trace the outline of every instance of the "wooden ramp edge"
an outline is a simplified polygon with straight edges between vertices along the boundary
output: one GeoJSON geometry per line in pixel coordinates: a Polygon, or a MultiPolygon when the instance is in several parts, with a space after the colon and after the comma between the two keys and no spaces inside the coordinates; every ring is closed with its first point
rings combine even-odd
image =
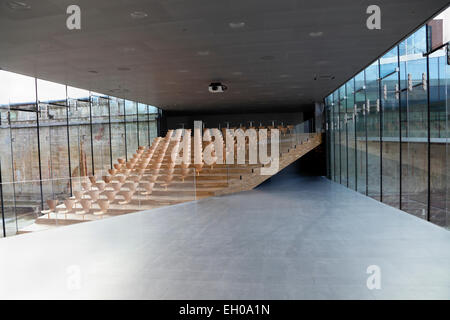
{"type": "MultiPolygon", "coordinates": [[[[252,190],[253,189],[268,179],[273,176],[273,175],[264,175],[260,174],[260,168],[257,168],[253,174],[242,174],[240,180],[232,180],[227,188],[222,189],[215,192],[216,196],[229,194],[252,190]]],[[[296,146],[295,148],[289,149],[289,153],[283,153],[280,158],[280,162],[278,171],[274,175],[278,173],[279,172],[309,152],[319,146],[322,142],[322,134],[318,133],[316,134],[312,134],[310,138],[305,142],[296,146]]]]}

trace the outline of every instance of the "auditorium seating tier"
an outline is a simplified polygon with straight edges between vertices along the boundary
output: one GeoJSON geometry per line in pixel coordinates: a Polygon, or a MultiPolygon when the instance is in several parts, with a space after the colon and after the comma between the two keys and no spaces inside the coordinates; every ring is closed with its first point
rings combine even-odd
{"type": "MultiPolygon", "coordinates": [[[[166,136],[155,138],[149,147],[140,146],[132,157],[128,159],[119,158],[112,168],[98,176],[72,178],[73,196],[63,200],[48,199],[46,202],[49,209],[44,211],[34,224],[17,232],[24,233],[110,217],[175,204],[252,189],[271,176],[260,174],[262,164],[248,164],[248,138],[245,147],[246,159],[245,164],[194,164],[194,148],[204,148],[211,142],[190,138],[186,144],[191,150],[191,164],[176,164],[172,158],[172,152],[179,154],[184,141],[180,130],[169,130],[166,136]]],[[[280,170],[321,144],[321,134],[295,134],[292,126],[278,128],[280,132],[280,170]]],[[[220,133],[219,140],[225,145],[221,129],[209,132],[204,130],[203,134],[220,133]]],[[[270,153],[270,130],[268,130],[268,142],[267,149],[270,153]]],[[[190,136],[193,132],[187,129],[184,133],[190,136]]],[[[227,154],[223,152],[224,163],[227,154]]],[[[235,149],[235,160],[238,155],[235,149]]],[[[218,157],[212,157],[216,162],[218,157]]]]}

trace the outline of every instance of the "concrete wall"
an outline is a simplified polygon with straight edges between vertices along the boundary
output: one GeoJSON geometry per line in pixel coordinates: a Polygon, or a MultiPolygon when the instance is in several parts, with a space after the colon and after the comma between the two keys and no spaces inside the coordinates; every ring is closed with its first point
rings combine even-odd
{"type": "Polygon", "coordinates": [[[194,121],[199,120],[203,121],[206,126],[210,128],[217,127],[226,127],[226,122],[229,122],[229,127],[237,127],[241,125],[245,126],[249,126],[249,121],[253,121],[253,125],[258,126],[262,123],[262,125],[271,125],[274,120],[276,125],[284,124],[282,125],[293,124],[298,124],[304,121],[304,116],[303,112],[289,112],[287,113],[254,113],[232,114],[206,114],[184,115],[166,115],[168,129],[175,129],[184,127],[185,128],[193,128],[194,121]]]}

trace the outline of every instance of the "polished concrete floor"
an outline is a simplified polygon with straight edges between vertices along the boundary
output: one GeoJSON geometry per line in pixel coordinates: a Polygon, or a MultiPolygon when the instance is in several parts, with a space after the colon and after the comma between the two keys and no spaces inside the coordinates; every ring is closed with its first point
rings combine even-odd
{"type": "Polygon", "coordinates": [[[301,177],[285,172],[254,191],[189,203],[31,234],[8,238],[0,240],[0,298],[71,298],[227,299],[450,299],[450,232],[405,213],[377,202],[320,177],[301,177]],[[367,284],[367,268],[372,265],[379,266],[381,289],[368,290],[367,284]]]}

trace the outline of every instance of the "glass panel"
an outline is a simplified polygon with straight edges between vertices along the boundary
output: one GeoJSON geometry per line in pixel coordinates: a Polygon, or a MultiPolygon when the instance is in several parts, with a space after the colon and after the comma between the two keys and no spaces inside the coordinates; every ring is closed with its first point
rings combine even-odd
{"type": "Polygon", "coordinates": [[[356,144],[357,150],[356,161],[357,183],[356,190],[366,195],[367,193],[367,140],[365,103],[366,99],[365,80],[364,72],[360,72],[355,78],[355,107],[357,111],[355,116],[356,136],[356,144]]]}
{"type": "Polygon", "coordinates": [[[379,71],[378,60],[365,69],[366,85],[366,101],[365,106],[366,106],[367,136],[367,174],[368,178],[367,182],[368,186],[368,196],[369,196],[379,201],[381,198],[380,190],[381,184],[381,170],[380,143],[380,113],[377,109],[377,101],[379,101],[379,71]]]}
{"type": "Polygon", "coordinates": [[[69,124],[71,164],[72,177],[80,177],[92,175],[93,171],[91,145],[90,110],[89,91],[68,87],[69,124]]]}
{"type": "Polygon", "coordinates": [[[93,144],[94,154],[95,174],[100,177],[107,174],[107,169],[111,169],[112,165],[110,155],[109,108],[109,97],[102,95],[91,95],[92,119],[93,144]]]}
{"type": "Polygon", "coordinates": [[[442,226],[450,228],[450,195],[449,188],[450,166],[448,140],[450,134],[448,130],[449,112],[449,70],[450,8],[442,12],[363,71],[354,78],[325,99],[327,123],[329,127],[327,134],[327,152],[328,176],[333,180],[390,205],[442,226]]]}
{"type": "Polygon", "coordinates": [[[382,114],[382,131],[383,135],[382,154],[382,182],[383,202],[398,208],[400,207],[400,146],[399,142],[400,138],[399,119],[399,102],[400,94],[398,91],[398,52],[397,47],[380,59],[380,68],[384,77],[381,81],[381,88],[382,94],[381,98],[382,114]]]}
{"type": "Polygon", "coordinates": [[[41,190],[39,170],[38,152],[36,98],[36,83],[34,78],[7,72],[1,71],[2,104],[5,108],[2,114],[2,142],[6,143],[5,152],[1,154],[2,159],[3,202],[5,213],[6,235],[14,235],[20,229],[32,223],[39,214],[41,207],[41,190]]]}
{"type": "Polygon", "coordinates": [[[2,197],[3,211],[2,224],[5,220],[5,226],[2,225],[1,237],[3,234],[3,227],[6,229],[6,235],[14,235],[17,230],[14,190],[13,159],[12,152],[9,103],[10,99],[9,95],[11,91],[9,89],[10,81],[10,72],[0,71],[0,143],[5,146],[0,154],[0,162],[2,183],[2,197]]]}
{"type": "Polygon", "coordinates": [[[449,178],[450,174],[449,148],[448,146],[449,140],[448,119],[449,111],[450,93],[449,89],[450,81],[450,67],[447,63],[447,51],[445,47],[429,55],[430,97],[430,120],[431,124],[430,131],[431,138],[430,153],[430,182],[431,188],[430,197],[430,221],[441,226],[450,228],[449,188],[450,184],[449,178]]]}
{"type": "Polygon", "coordinates": [[[137,103],[129,100],[125,100],[126,130],[126,135],[127,157],[131,158],[136,151],[137,150],[139,141],[138,140],[137,112],[137,103]]]}
{"type": "Polygon", "coordinates": [[[143,146],[147,146],[150,145],[149,141],[150,135],[149,131],[150,129],[148,107],[146,104],[138,103],[138,118],[139,140],[139,145],[143,146]]]}
{"type": "Polygon", "coordinates": [[[427,130],[427,93],[422,84],[422,80],[427,75],[426,64],[426,58],[423,57],[423,53],[426,52],[425,27],[424,26],[399,45],[400,55],[400,63],[401,89],[405,91],[401,98],[402,108],[402,196],[402,210],[410,213],[422,218],[427,218],[428,155],[427,141],[428,137],[427,130]]]}
{"type": "Polygon", "coordinates": [[[149,111],[149,122],[150,120],[149,127],[149,133],[150,145],[153,141],[158,135],[157,123],[158,119],[158,108],[153,106],[148,105],[149,111]]]}
{"type": "Polygon", "coordinates": [[[347,162],[347,128],[346,119],[345,86],[342,86],[339,90],[339,98],[338,102],[339,106],[339,117],[340,139],[339,143],[340,145],[340,155],[341,159],[340,161],[341,167],[340,172],[341,170],[341,178],[340,183],[347,186],[347,169],[348,171],[347,162]]]}
{"type": "Polygon", "coordinates": [[[327,134],[328,160],[328,168],[329,178],[333,180],[334,174],[334,132],[332,124],[332,95],[331,95],[326,98],[327,123],[328,127],[327,134]]]}
{"type": "Polygon", "coordinates": [[[0,70],[0,141],[3,147],[0,153],[0,237],[14,235],[35,222],[36,218],[48,213],[50,218],[49,208],[50,200],[58,200],[59,209],[62,205],[61,201],[71,196],[73,190],[79,190],[81,177],[96,175],[106,175],[106,169],[111,168],[112,161],[111,156],[115,158],[125,158],[128,150],[130,156],[135,153],[139,144],[150,145],[157,134],[158,108],[149,105],[109,97],[99,93],[90,93],[89,91],[0,70]]]}
{"type": "Polygon", "coordinates": [[[339,111],[339,106],[338,97],[339,95],[337,91],[333,94],[333,116],[334,138],[334,146],[335,144],[334,161],[335,166],[334,173],[334,181],[340,183],[341,168],[340,161],[341,157],[340,138],[340,134],[339,111]]]}
{"type": "Polygon", "coordinates": [[[68,143],[67,120],[66,95],[66,86],[51,82],[39,80],[37,82],[37,88],[39,104],[40,151],[42,170],[42,184],[43,190],[44,208],[48,210],[47,200],[63,200],[71,195],[71,186],[69,166],[68,143]]]}
{"type": "Polygon", "coordinates": [[[347,156],[348,164],[348,187],[356,191],[356,153],[355,128],[355,124],[353,116],[354,108],[354,79],[353,79],[346,83],[346,114],[347,136],[348,136],[347,140],[348,152],[347,156]]]}
{"type": "Polygon", "coordinates": [[[121,158],[125,159],[126,155],[125,125],[124,119],[124,100],[112,97],[110,97],[111,126],[111,139],[112,155],[112,159],[113,163],[117,162],[117,159],[121,158]]]}

